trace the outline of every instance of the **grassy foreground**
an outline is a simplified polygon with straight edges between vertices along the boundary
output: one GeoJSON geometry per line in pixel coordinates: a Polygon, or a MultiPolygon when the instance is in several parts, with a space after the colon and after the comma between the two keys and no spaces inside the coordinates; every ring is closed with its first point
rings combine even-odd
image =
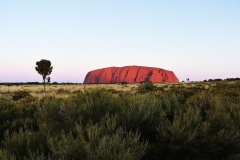
{"type": "Polygon", "coordinates": [[[42,93],[43,86],[28,85],[10,86],[0,85],[0,137],[1,141],[0,148],[0,159],[85,159],[94,160],[117,159],[121,160],[132,159],[232,159],[240,159],[240,81],[222,81],[220,82],[180,83],[146,84],[126,84],[96,85],[52,85],[48,87],[46,95],[42,93]]]}

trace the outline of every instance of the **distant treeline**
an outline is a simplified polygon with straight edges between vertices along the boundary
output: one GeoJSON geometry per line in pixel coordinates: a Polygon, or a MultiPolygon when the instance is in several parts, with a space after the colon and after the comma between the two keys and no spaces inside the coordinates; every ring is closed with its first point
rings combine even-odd
{"type": "MultiPolygon", "coordinates": [[[[11,85],[9,86],[14,85],[41,85],[44,83],[42,82],[8,82],[10,83],[6,82],[2,82],[2,84],[0,81],[0,85],[11,85]]],[[[56,82],[51,82],[53,83],[47,83],[50,84],[81,84],[83,83],[78,83],[64,82],[60,83],[56,82]]]]}
{"type": "MultiPolygon", "coordinates": [[[[215,79],[209,79],[208,82],[213,82],[225,80],[226,81],[233,81],[240,80],[240,78],[236,77],[238,78],[234,78],[220,79],[221,78],[215,79]]],[[[204,82],[207,82],[207,80],[204,80],[204,82]]]]}
{"type": "MultiPolygon", "coordinates": [[[[0,82],[0,85],[24,85],[28,84],[26,85],[41,85],[44,83],[42,82],[8,82],[10,83],[6,82],[0,82]]],[[[238,78],[233,78],[219,79],[221,78],[213,79],[203,80],[203,82],[210,82],[225,81],[233,81],[240,80],[240,78],[236,77],[238,78]]],[[[84,84],[82,83],[63,82],[61,83],[56,82],[51,82],[53,83],[47,83],[50,84],[61,84],[65,85],[70,84],[84,84]]],[[[122,83],[118,83],[121,84],[129,84],[126,82],[120,82],[122,83]]],[[[146,83],[142,81],[142,82],[139,83],[146,83]]],[[[101,83],[104,84],[108,84],[106,83],[101,83]]],[[[91,83],[90,83],[88,84],[93,84],[91,83]]]]}

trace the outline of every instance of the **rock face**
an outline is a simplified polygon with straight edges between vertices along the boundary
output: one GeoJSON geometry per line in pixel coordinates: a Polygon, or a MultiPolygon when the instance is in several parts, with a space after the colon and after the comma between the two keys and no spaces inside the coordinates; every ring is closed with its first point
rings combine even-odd
{"type": "Polygon", "coordinates": [[[160,68],[149,67],[137,66],[127,66],[123,67],[111,67],[100,69],[95,70],[88,72],[88,73],[85,78],[84,83],[88,84],[89,83],[120,83],[124,82],[129,83],[133,83],[149,81],[154,82],[179,82],[178,78],[175,75],[172,71],[165,70],[160,68]]]}

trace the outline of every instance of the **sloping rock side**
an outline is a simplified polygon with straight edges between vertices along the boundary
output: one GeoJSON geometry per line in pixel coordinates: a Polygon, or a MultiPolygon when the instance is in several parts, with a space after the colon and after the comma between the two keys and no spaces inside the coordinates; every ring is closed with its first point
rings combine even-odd
{"type": "Polygon", "coordinates": [[[134,66],[126,66],[122,67],[111,67],[99,69],[88,72],[85,78],[84,83],[88,84],[91,83],[120,83],[124,82],[129,83],[133,83],[149,81],[154,82],[179,82],[178,78],[175,76],[174,72],[166,70],[159,68],[152,67],[134,66]]]}

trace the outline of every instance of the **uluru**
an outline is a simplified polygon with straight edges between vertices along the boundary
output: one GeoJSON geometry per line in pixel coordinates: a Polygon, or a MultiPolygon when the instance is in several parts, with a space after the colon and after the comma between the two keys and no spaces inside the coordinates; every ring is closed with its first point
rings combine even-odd
{"type": "Polygon", "coordinates": [[[109,67],[95,70],[88,72],[85,78],[84,83],[87,84],[92,83],[96,84],[101,83],[134,83],[150,81],[155,83],[158,82],[179,82],[178,78],[176,76],[173,71],[169,71],[164,69],[154,67],[136,66],[126,66],[122,67],[109,67]]]}

